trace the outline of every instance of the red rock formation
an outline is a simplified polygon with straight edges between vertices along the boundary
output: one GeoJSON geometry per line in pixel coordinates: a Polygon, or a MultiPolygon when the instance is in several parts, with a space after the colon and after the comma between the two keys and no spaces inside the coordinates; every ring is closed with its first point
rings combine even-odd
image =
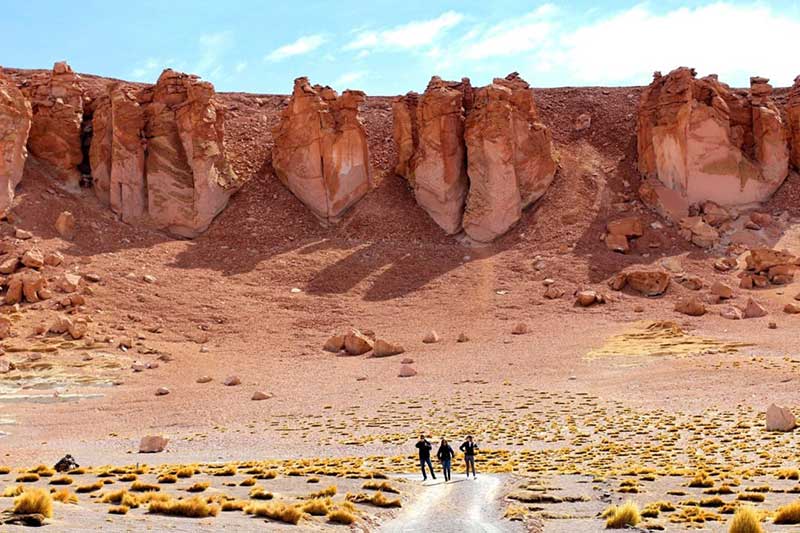
{"type": "Polygon", "coordinates": [[[32,102],[33,118],[28,144],[31,154],[50,166],[52,171],[69,186],[77,188],[81,175],[78,168],[83,159],[81,134],[84,110],[82,91],[78,82],[79,78],[65,62],[55,63],[51,73],[35,76],[30,86],[23,89],[32,102]]]}
{"type": "Polygon", "coordinates": [[[463,222],[465,233],[474,240],[488,243],[503,234],[520,219],[522,211],[543,195],[552,182],[556,169],[550,130],[538,121],[538,113],[530,86],[514,72],[504,79],[496,78],[490,86],[476,90],[474,104],[467,117],[465,133],[470,187],[463,222]]]}
{"type": "Polygon", "coordinates": [[[13,82],[0,75],[0,215],[5,213],[11,206],[14,196],[16,187],[22,179],[23,171],[27,155],[26,143],[31,125],[32,111],[29,103],[13,82]]]}
{"type": "Polygon", "coordinates": [[[417,202],[447,234],[458,233],[462,228],[462,219],[469,182],[466,171],[466,150],[464,142],[464,116],[472,101],[472,88],[468,79],[464,78],[460,83],[444,81],[434,76],[422,96],[412,93],[394,100],[393,107],[395,123],[394,137],[398,147],[398,160],[397,173],[405,177],[413,188],[417,202]]]}
{"type": "Polygon", "coordinates": [[[147,216],[156,226],[177,235],[193,238],[206,230],[213,219],[224,207],[239,183],[224,154],[224,116],[221,105],[215,99],[213,86],[192,76],[165,69],[155,86],[136,92],[117,83],[109,85],[107,94],[99,98],[93,118],[94,133],[90,155],[96,194],[128,223],[147,216]]]}
{"type": "Polygon", "coordinates": [[[794,79],[794,84],[790,92],[786,108],[788,125],[790,134],[790,153],[791,163],[794,168],[800,170],[800,75],[794,79]]]}
{"type": "Polygon", "coordinates": [[[358,91],[345,91],[340,97],[331,87],[312,86],[304,76],[295,80],[293,93],[287,108],[283,111],[280,124],[274,129],[273,166],[278,177],[320,220],[326,223],[334,223],[370,189],[368,147],[366,134],[358,114],[360,105],[365,101],[365,93],[358,91]]]}
{"type": "Polygon", "coordinates": [[[772,90],[765,78],[751,77],[751,89],[747,95],[732,90],[712,76],[696,80],[694,70],[682,67],[665,76],[656,73],[654,80],[642,95],[639,108],[637,136],[640,172],[648,179],[640,192],[644,201],[671,218],[684,217],[688,205],[711,201],[723,206],[738,205],[764,201],[781,185],[788,173],[787,131],[771,97],[772,90]]]}

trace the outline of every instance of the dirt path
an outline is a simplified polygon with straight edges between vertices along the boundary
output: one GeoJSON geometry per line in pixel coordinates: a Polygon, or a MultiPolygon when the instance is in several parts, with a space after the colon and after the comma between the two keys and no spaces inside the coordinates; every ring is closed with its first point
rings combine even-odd
{"type": "Polygon", "coordinates": [[[502,519],[497,500],[503,481],[501,476],[493,475],[480,475],[475,480],[454,474],[453,479],[446,483],[440,479],[420,484],[420,493],[416,500],[395,519],[384,526],[381,531],[388,533],[434,532],[497,533],[522,530],[520,526],[502,519]]]}

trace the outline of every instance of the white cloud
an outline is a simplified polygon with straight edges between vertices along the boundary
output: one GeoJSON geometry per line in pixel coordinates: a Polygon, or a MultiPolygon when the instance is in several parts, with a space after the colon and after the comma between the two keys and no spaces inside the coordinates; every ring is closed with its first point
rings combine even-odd
{"type": "Polygon", "coordinates": [[[171,64],[174,60],[165,61],[155,57],[150,57],[139,63],[131,72],[132,81],[148,82],[151,83],[155,81],[155,79],[167,65],[171,64]]]}
{"type": "Polygon", "coordinates": [[[648,83],[653,70],[668,71],[679,66],[694,66],[700,74],[717,73],[722,81],[735,85],[746,85],[750,74],[770,77],[774,85],[789,85],[800,68],[787,58],[786,51],[800,49],[800,20],[761,5],[741,5],[719,2],[696,8],[680,8],[661,14],[653,13],[645,3],[563,35],[561,39],[542,50],[539,61],[565,70],[567,75],[580,83],[602,84],[613,83],[648,83]]]}
{"type": "Polygon", "coordinates": [[[448,11],[433,19],[428,20],[414,21],[391,28],[380,30],[369,30],[357,32],[355,39],[345,45],[344,50],[358,50],[380,48],[410,49],[430,46],[444,33],[460,23],[463,19],[462,15],[452,11],[448,11]]]}
{"type": "Polygon", "coordinates": [[[233,40],[231,32],[227,31],[219,32],[201,35],[198,40],[200,52],[200,57],[193,68],[193,72],[207,78],[213,78],[221,75],[224,69],[221,60],[224,55],[233,46],[233,40]]]}
{"type": "Polygon", "coordinates": [[[333,82],[333,86],[344,89],[349,88],[348,85],[356,82],[364,78],[369,73],[366,71],[353,71],[351,72],[347,72],[343,74],[333,82]]]}
{"type": "Polygon", "coordinates": [[[280,61],[289,57],[306,54],[313,51],[321,46],[327,41],[326,37],[320,34],[301,36],[296,41],[282,46],[274,50],[265,57],[266,60],[274,62],[280,61]]]}
{"type": "Polygon", "coordinates": [[[474,28],[462,39],[462,44],[456,52],[461,58],[469,60],[481,60],[492,57],[513,55],[533,50],[546,43],[555,29],[553,18],[558,9],[552,4],[544,4],[532,12],[517,18],[505,20],[486,29],[474,28]]]}
{"type": "Polygon", "coordinates": [[[234,69],[236,73],[240,73],[244,72],[247,68],[248,66],[248,62],[244,61],[240,61],[242,62],[238,62],[235,66],[234,69]]]}

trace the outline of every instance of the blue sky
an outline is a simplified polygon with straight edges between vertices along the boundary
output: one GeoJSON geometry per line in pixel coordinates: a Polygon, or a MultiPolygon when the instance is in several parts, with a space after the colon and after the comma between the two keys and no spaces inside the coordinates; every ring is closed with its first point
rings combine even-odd
{"type": "Polygon", "coordinates": [[[314,83],[328,84],[337,89],[359,88],[370,94],[399,94],[411,90],[423,90],[432,74],[455,80],[468,75],[476,85],[517,70],[534,86],[648,84],[654,70],[667,71],[679,65],[694,66],[701,75],[716,73],[728,84],[746,87],[750,74],[770,77],[774,85],[789,85],[800,70],[800,3],[795,0],[768,2],[715,2],[667,0],[641,3],[618,1],[528,2],[516,0],[406,1],[401,2],[342,0],[334,2],[304,1],[300,2],[175,0],[125,2],[84,0],[80,3],[30,0],[5,3],[0,64],[11,67],[46,68],[65,58],[75,70],[131,80],[153,82],[165,66],[197,74],[214,83],[218,90],[288,94],[295,76],[308,75],[314,83]]]}

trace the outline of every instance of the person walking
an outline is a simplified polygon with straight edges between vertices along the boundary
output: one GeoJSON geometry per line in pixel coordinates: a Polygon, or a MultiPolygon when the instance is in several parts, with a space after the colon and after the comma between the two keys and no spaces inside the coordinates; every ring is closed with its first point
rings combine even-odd
{"type": "Polygon", "coordinates": [[[464,454],[467,478],[469,477],[470,465],[472,469],[473,479],[476,479],[475,462],[475,452],[480,447],[473,441],[473,437],[469,435],[459,448],[464,454]]]}
{"type": "Polygon", "coordinates": [[[427,480],[427,477],[425,467],[427,465],[433,479],[437,479],[436,478],[432,465],[430,454],[432,446],[427,440],[424,435],[420,435],[420,439],[416,444],[419,454],[419,461],[423,476],[423,481],[427,480]]]}
{"type": "Polygon", "coordinates": [[[442,438],[437,452],[437,457],[441,464],[445,481],[450,481],[451,477],[451,461],[454,457],[455,453],[445,438],[442,438]]]}

